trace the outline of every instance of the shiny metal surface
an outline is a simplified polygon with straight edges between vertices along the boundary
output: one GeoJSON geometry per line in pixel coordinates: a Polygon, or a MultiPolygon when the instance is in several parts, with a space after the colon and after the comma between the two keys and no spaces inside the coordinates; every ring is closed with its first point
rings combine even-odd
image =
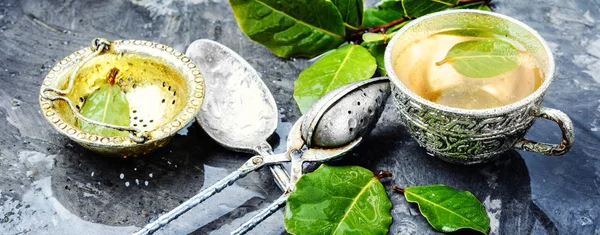
{"type": "Polygon", "coordinates": [[[325,95],[312,105],[308,112],[297,121],[292,128],[288,137],[288,155],[292,162],[291,167],[291,179],[288,187],[282,196],[231,233],[235,235],[245,234],[284,205],[286,200],[294,189],[296,183],[302,175],[304,162],[314,162],[321,163],[338,158],[359,145],[365,135],[370,133],[380,117],[390,92],[390,86],[387,78],[382,77],[360,81],[342,86],[325,95]],[[356,120],[357,124],[352,124],[356,120]],[[327,147],[319,147],[323,145],[327,147]]]}
{"type": "MultiPolygon", "coordinates": [[[[277,127],[278,119],[277,107],[273,96],[256,71],[250,64],[236,53],[225,46],[212,40],[200,39],[189,45],[186,53],[200,68],[201,72],[207,80],[205,101],[196,117],[198,122],[208,135],[222,145],[232,150],[252,153],[264,156],[273,154],[272,148],[266,140],[273,134],[277,127]]],[[[270,169],[275,178],[275,182],[281,189],[285,189],[289,178],[283,166],[271,166],[270,169]]]]}
{"type": "Polygon", "coordinates": [[[474,164],[489,161],[496,158],[499,154],[515,147],[548,155],[561,155],[567,152],[573,144],[574,134],[571,121],[565,114],[557,110],[553,110],[551,120],[557,122],[563,133],[563,139],[560,145],[541,143],[523,139],[537,116],[544,117],[546,109],[541,106],[544,95],[553,78],[555,67],[554,58],[547,44],[536,31],[524,24],[514,19],[504,15],[489,12],[472,10],[457,10],[435,13],[413,21],[396,33],[388,45],[384,56],[385,66],[388,71],[390,79],[394,86],[393,92],[395,104],[399,111],[399,116],[411,134],[422,147],[426,148],[429,153],[449,162],[464,164],[474,164]],[[406,42],[440,29],[450,22],[464,22],[475,15],[486,19],[481,21],[499,27],[509,27],[540,63],[546,77],[543,83],[534,93],[519,101],[506,106],[491,109],[471,110],[455,108],[440,105],[424,99],[413,92],[400,81],[393,69],[395,55],[406,42]]]}
{"type": "Polygon", "coordinates": [[[387,77],[380,77],[353,83],[347,86],[343,86],[329,92],[316,102],[313,105],[306,114],[304,120],[302,127],[302,136],[308,147],[315,147],[330,148],[342,146],[347,144],[359,137],[369,133],[379,118],[385,106],[385,103],[390,93],[390,86],[387,77]]]}
{"type": "MultiPolygon", "coordinates": [[[[1,0],[0,5],[0,68],[0,101],[1,157],[3,214],[7,222],[0,224],[2,234],[130,234],[159,216],[235,170],[248,159],[248,155],[227,150],[212,140],[196,122],[181,130],[169,144],[141,158],[127,159],[104,158],[79,146],[48,124],[40,110],[37,96],[42,80],[60,59],[84,47],[96,37],[119,38],[143,38],[168,45],[182,52],[194,40],[201,37],[214,40],[227,46],[241,55],[258,71],[277,101],[280,122],[276,131],[280,143],[275,152],[285,151],[285,144],[290,128],[301,115],[293,98],[293,84],[298,74],[312,63],[304,59],[281,59],[259,44],[250,40],[240,31],[228,1],[188,0],[174,1],[106,0],[101,3],[95,0],[66,1],[44,0],[1,0]]],[[[374,171],[385,169],[395,173],[394,184],[408,186],[440,183],[471,192],[482,202],[490,218],[490,234],[600,234],[600,202],[599,185],[600,163],[600,81],[600,1],[579,0],[569,1],[547,0],[501,0],[496,2],[494,11],[514,17],[536,29],[548,42],[556,58],[557,69],[544,101],[544,106],[563,110],[573,121],[576,134],[575,145],[562,157],[550,157],[526,151],[510,150],[489,164],[473,167],[444,163],[426,153],[411,136],[398,117],[397,109],[390,101],[376,127],[349,156],[339,160],[338,165],[359,165],[374,171]]],[[[234,198],[223,195],[211,198],[160,230],[163,235],[196,234],[228,234],[280,196],[281,192],[266,169],[249,175],[223,191],[234,198]]],[[[438,234],[403,196],[396,194],[389,194],[394,207],[389,234],[438,234]]],[[[527,134],[529,139],[557,144],[561,137],[554,121],[538,120],[527,134]]],[[[247,234],[285,234],[283,210],[279,210],[247,234]]],[[[367,0],[364,7],[374,7],[378,1],[367,0]]]]}
{"type": "Polygon", "coordinates": [[[84,147],[106,155],[125,157],[135,157],[151,152],[167,143],[173,135],[193,119],[202,104],[204,96],[204,80],[195,64],[186,56],[170,47],[153,42],[138,40],[119,40],[110,42],[103,40],[96,39],[91,46],[75,52],[57,63],[45,78],[40,89],[40,105],[45,118],[58,131],[84,147]],[[116,83],[125,93],[130,106],[130,127],[122,127],[93,122],[110,128],[132,131],[130,137],[106,136],[90,133],[79,128],[77,124],[79,113],[75,111],[81,107],[87,97],[98,88],[105,76],[103,70],[113,67],[128,71],[134,75],[122,78],[116,83]],[[165,77],[145,76],[134,76],[140,72],[158,68],[170,75],[165,77]],[[100,46],[99,41],[106,41],[100,46]]]}
{"type": "Polygon", "coordinates": [[[195,41],[188,47],[186,54],[198,65],[207,82],[205,102],[196,117],[198,122],[209,136],[225,147],[233,150],[254,153],[260,155],[251,158],[241,167],[216,183],[200,192],[170,211],[145,226],[134,234],[151,234],[191,209],[253,171],[258,169],[265,165],[269,165],[276,182],[282,189],[286,188],[290,177],[281,165],[273,166],[271,165],[288,159],[286,154],[273,155],[272,147],[265,140],[276,130],[278,117],[276,105],[271,93],[256,72],[244,59],[228,48],[214,41],[201,39],[195,41]]]}
{"type": "Polygon", "coordinates": [[[206,97],[200,111],[196,117],[204,130],[215,140],[226,147],[234,150],[255,153],[262,147],[271,149],[265,141],[277,129],[278,113],[275,101],[271,93],[258,74],[243,58],[228,48],[214,41],[201,39],[192,42],[185,53],[200,67],[200,71],[206,79],[206,97]]]}

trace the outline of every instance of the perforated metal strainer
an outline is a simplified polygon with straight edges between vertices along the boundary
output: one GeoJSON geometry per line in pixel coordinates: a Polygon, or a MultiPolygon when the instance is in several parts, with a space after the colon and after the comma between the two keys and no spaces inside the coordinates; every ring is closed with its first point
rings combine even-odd
{"type": "Polygon", "coordinates": [[[166,144],[177,131],[193,120],[202,103],[204,95],[204,81],[197,66],[186,56],[170,47],[153,42],[138,40],[119,40],[111,42],[104,39],[95,39],[90,47],[82,49],[68,56],[57,63],[44,80],[40,92],[40,103],[43,115],[55,129],[86,148],[107,155],[130,157],[146,154],[166,144]],[[80,111],[88,96],[106,83],[106,75],[113,67],[119,70],[115,82],[125,94],[130,107],[129,112],[130,126],[117,126],[88,119],[81,115],[80,111]],[[104,127],[129,132],[129,136],[105,136],[88,132],[79,128],[77,124],[79,120],[104,127]]]}

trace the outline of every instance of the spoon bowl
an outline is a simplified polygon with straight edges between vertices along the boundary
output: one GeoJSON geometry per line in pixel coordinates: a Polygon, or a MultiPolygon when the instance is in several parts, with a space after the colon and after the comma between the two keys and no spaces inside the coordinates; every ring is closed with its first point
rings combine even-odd
{"type": "Polygon", "coordinates": [[[205,77],[206,96],[200,111],[196,117],[201,126],[209,136],[222,145],[235,151],[258,153],[262,151],[261,147],[271,148],[266,141],[276,130],[278,122],[278,113],[275,101],[271,93],[251,65],[237,54],[228,48],[216,42],[209,40],[201,39],[193,42],[188,48],[186,53],[199,67],[201,74],[205,77]]]}

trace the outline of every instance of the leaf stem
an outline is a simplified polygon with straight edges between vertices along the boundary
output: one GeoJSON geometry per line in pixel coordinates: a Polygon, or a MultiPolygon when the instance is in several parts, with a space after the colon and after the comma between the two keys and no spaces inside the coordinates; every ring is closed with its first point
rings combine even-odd
{"type": "Polygon", "coordinates": [[[437,65],[435,66],[440,66],[448,62],[448,60],[446,59],[443,60],[435,63],[437,65]]]}
{"type": "Polygon", "coordinates": [[[392,186],[392,190],[393,190],[397,192],[403,193],[405,192],[404,188],[396,187],[398,186],[394,185],[392,186]]]}
{"type": "MultiPolygon", "coordinates": [[[[362,41],[362,35],[365,33],[375,33],[379,32],[384,33],[387,29],[404,22],[408,20],[417,19],[409,16],[403,16],[403,17],[387,23],[374,27],[360,27],[357,31],[347,36],[346,39],[348,41],[355,42],[359,45],[362,41]]],[[[451,7],[456,7],[465,5],[479,2],[480,3],[489,6],[493,0],[459,0],[457,4],[456,4],[451,7]]]]}
{"type": "Polygon", "coordinates": [[[368,32],[373,33],[380,32],[384,32],[389,28],[396,25],[403,23],[405,21],[411,19],[405,16],[401,18],[390,22],[373,28],[369,30],[368,31],[368,32]]]}
{"type": "Polygon", "coordinates": [[[363,41],[361,36],[365,33],[377,33],[379,32],[384,34],[387,29],[394,26],[402,23],[406,21],[411,19],[407,17],[403,17],[401,18],[382,25],[374,27],[361,28],[359,32],[357,32],[350,34],[347,38],[348,41],[355,42],[359,44],[363,41]]]}
{"type": "Polygon", "coordinates": [[[383,170],[379,171],[375,176],[378,180],[379,179],[390,177],[392,176],[392,173],[390,171],[383,170]]]}
{"type": "Polygon", "coordinates": [[[107,81],[110,85],[112,87],[114,85],[115,81],[116,78],[118,73],[119,73],[119,69],[115,67],[109,71],[109,72],[107,76],[107,81]]]}

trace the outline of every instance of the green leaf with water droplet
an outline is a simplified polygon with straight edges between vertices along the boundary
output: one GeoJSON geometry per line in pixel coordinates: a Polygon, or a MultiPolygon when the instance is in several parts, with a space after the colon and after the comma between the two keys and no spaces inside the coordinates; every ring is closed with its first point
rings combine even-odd
{"type": "Polygon", "coordinates": [[[229,0],[236,20],[241,30],[251,39],[265,46],[279,57],[312,57],[335,48],[344,42],[345,28],[341,13],[331,1],[317,0],[298,0],[290,1],[268,0],[229,0]]]}
{"type": "Polygon", "coordinates": [[[390,212],[392,205],[383,186],[370,170],[356,166],[335,166],[321,165],[316,171],[303,175],[296,184],[296,188],[291,194],[286,203],[284,221],[286,230],[290,233],[296,234],[387,234],[392,218],[390,212]]]}
{"type": "Polygon", "coordinates": [[[340,86],[353,82],[370,78],[374,75],[377,67],[375,58],[370,54],[368,50],[359,45],[350,44],[339,48],[325,55],[308,68],[301,72],[294,84],[294,98],[299,107],[301,112],[304,113],[309,109],[311,105],[326,93],[340,86]]]}
{"type": "MultiPolygon", "coordinates": [[[[129,113],[129,104],[124,92],[122,92],[118,85],[113,84],[118,71],[113,69],[111,73],[115,72],[112,79],[109,74],[108,84],[104,85],[99,89],[93,92],[85,101],[80,111],[83,116],[92,120],[104,123],[122,126],[129,126],[130,122],[129,113]]],[[[128,132],[115,130],[110,128],[106,128],[86,122],[82,120],[78,119],[78,124],[81,129],[91,133],[106,136],[124,136],[128,135],[128,132]]]]}
{"type": "Polygon", "coordinates": [[[344,25],[352,30],[358,30],[362,26],[363,18],[363,12],[364,4],[363,0],[330,0],[335,5],[342,16],[343,22],[344,20],[344,25]]]}
{"type": "Polygon", "coordinates": [[[445,185],[438,185],[416,186],[404,188],[405,199],[409,202],[417,203],[421,212],[426,218],[432,227],[441,232],[453,232],[463,228],[469,228],[480,232],[486,234],[489,229],[489,219],[483,206],[480,202],[474,195],[467,191],[461,191],[445,185]]]}
{"type": "Polygon", "coordinates": [[[451,48],[444,59],[435,64],[439,66],[448,63],[452,65],[456,71],[465,76],[473,78],[487,78],[492,77],[517,69],[520,64],[520,52],[510,43],[497,39],[484,39],[482,40],[475,40],[458,43],[451,48]]]}

